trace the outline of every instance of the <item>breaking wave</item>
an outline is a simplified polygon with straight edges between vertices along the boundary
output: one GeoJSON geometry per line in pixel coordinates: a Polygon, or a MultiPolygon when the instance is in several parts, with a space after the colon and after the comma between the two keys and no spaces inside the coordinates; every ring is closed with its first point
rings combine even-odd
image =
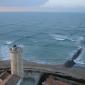
{"type": "Polygon", "coordinates": [[[57,40],[62,41],[66,40],[79,43],[84,40],[84,37],[82,36],[74,36],[76,35],[72,36],[70,35],[66,35],[54,34],[50,34],[51,37],[53,37],[53,39],[57,40]]]}
{"type": "Polygon", "coordinates": [[[75,62],[78,64],[85,64],[85,62],[82,60],[76,60],[75,62]]]}
{"type": "Polygon", "coordinates": [[[2,45],[1,48],[1,59],[6,60],[10,59],[9,58],[9,47],[6,45],[2,45]]]}
{"type": "Polygon", "coordinates": [[[84,59],[83,60],[85,53],[85,48],[83,48],[83,50],[80,56],[78,56],[80,57],[76,59],[75,62],[78,64],[85,64],[84,59]]]}
{"type": "Polygon", "coordinates": [[[63,41],[64,40],[68,37],[64,35],[63,35],[51,34],[51,35],[54,39],[63,41]]]}
{"type": "Polygon", "coordinates": [[[5,45],[9,45],[13,43],[13,41],[7,41],[6,40],[5,45]]]}

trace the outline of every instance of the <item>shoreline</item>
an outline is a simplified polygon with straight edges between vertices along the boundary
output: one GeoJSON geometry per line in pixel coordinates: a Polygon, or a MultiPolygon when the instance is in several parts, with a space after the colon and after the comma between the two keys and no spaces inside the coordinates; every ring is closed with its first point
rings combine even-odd
{"type": "MultiPolygon", "coordinates": [[[[71,68],[69,68],[63,67],[65,66],[61,64],[55,65],[41,64],[33,62],[32,62],[25,60],[24,61],[24,70],[29,71],[27,70],[40,72],[49,73],[57,73],[55,74],[59,73],[58,74],[66,75],[76,78],[80,79],[84,79],[85,81],[85,68],[83,67],[78,66],[80,67],[77,66],[76,68],[75,66],[71,68]]],[[[0,61],[2,62],[2,68],[10,68],[10,64],[9,60],[7,61],[8,60],[4,61],[0,61]]]]}
{"type": "MultiPolygon", "coordinates": [[[[38,61],[30,60],[22,59],[25,61],[36,63],[41,64],[52,65],[56,65],[59,64],[57,65],[62,64],[64,63],[50,63],[38,61]]],[[[78,65],[79,66],[83,66],[84,65],[85,67],[85,63],[81,64],[83,63],[77,63],[75,60],[76,66],[78,65]]],[[[6,61],[6,62],[10,60],[8,59],[0,59],[1,63],[2,61],[6,61]]]]}

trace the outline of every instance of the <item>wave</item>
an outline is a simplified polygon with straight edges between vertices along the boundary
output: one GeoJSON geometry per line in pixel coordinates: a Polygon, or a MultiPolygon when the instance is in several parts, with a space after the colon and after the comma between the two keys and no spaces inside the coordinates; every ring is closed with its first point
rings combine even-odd
{"type": "Polygon", "coordinates": [[[78,64],[85,64],[85,62],[83,60],[74,61],[78,64]]]}
{"type": "Polygon", "coordinates": [[[2,45],[1,48],[1,59],[6,60],[8,60],[9,56],[9,47],[5,45],[2,45]]]}
{"type": "MultiPolygon", "coordinates": [[[[15,41],[5,41],[4,45],[8,45],[9,46],[9,45],[16,44],[16,42],[15,41]],[[15,42],[15,43],[14,42],[15,42]]],[[[19,47],[22,47],[23,49],[24,45],[22,44],[17,43],[19,47]]]]}
{"type": "Polygon", "coordinates": [[[64,40],[68,37],[64,35],[52,34],[51,35],[54,39],[63,41],[64,40]]]}
{"type": "Polygon", "coordinates": [[[85,54],[85,48],[83,48],[83,50],[81,54],[75,61],[77,64],[85,64],[85,62],[83,58],[85,54]]]}
{"type": "Polygon", "coordinates": [[[79,36],[75,35],[77,36],[73,35],[75,36],[70,35],[66,35],[58,34],[50,34],[50,36],[52,36],[55,40],[64,41],[66,40],[79,43],[84,40],[84,37],[83,36],[79,36]]]}
{"type": "Polygon", "coordinates": [[[9,45],[13,43],[13,41],[5,41],[5,45],[9,45]]]}

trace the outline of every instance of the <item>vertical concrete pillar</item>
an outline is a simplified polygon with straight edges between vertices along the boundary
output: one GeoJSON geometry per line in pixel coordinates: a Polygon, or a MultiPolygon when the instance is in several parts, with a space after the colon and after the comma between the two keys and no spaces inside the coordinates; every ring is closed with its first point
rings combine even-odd
{"type": "Polygon", "coordinates": [[[2,60],[1,55],[2,57],[1,52],[1,48],[0,50],[0,68],[2,68],[2,60]]]}
{"type": "Polygon", "coordinates": [[[0,58],[0,68],[4,67],[2,65],[2,60],[0,58]]]}
{"type": "Polygon", "coordinates": [[[2,62],[0,58],[0,68],[2,68],[2,62]]]}
{"type": "Polygon", "coordinates": [[[18,47],[15,45],[11,48],[10,49],[10,57],[11,69],[11,73],[18,76],[23,78],[24,74],[23,62],[22,53],[22,48],[18,47]]]}

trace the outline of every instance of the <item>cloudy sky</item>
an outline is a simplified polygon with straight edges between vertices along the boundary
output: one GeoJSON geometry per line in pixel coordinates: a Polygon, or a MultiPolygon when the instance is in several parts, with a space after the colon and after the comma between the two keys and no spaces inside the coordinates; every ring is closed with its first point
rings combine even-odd
{"type": "Polygon", "coordinates": [[[60,12],[65,11],[81,11],[79,12],[84,11],[85,11],[85,0],[0,0],[0,12],[8,12],[13,11],[14,12],[15,11],[20,12],[24,11],[22,12],[29,11],[62,11],[60,12]]]}

